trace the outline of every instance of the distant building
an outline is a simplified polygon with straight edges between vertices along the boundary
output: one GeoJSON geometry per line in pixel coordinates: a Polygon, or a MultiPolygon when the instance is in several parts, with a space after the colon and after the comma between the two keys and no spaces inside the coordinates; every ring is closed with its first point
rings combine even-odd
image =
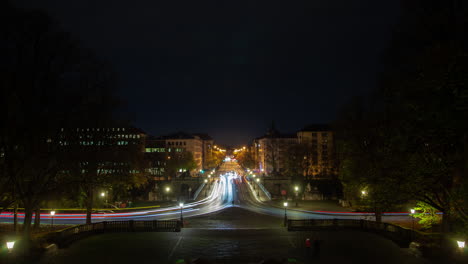
{"type": "Polygon", "coordinates": [[[62,128],[57,136],[58,140],[48,139],[51,143],[55,142],[62,153],[62,157],[66,157],[65,162],[69,162],[69,168],[65,168],[66,171],[79,169],[80,173],[92,175],[122,175],[142,173],[143,169],[134,157],[130,157],[131,153],[139,154],[144,151],[146,135],[142,130],[132,127],[95,127],[93,128],[62,128]]]}
{"type": "Polygon", "coordinates": [[[198,136],[202,141],[202,168],[203,170],[207,170],[212,168],[214,164],[210,161],[213,161],[214,157],[213,158],[214,152],[213,154],[214,141],[209,135],[205,134],[194,134],[194,136],[198,136]]]}
{"type": "Polygon", "coordinates": [[[272,126],[264,136],[255,139],[253,148],[254,152],[254,159],[256,163],[258,169],[261,173],[265,173],[265,175],[269,175],[273,173],[281,173],[285,171],[287,157],[288,151],[292,145],[297,144],[297,139],[296,135],[281,134],[275,127],[273,123],[272,126]]]}
{"type": "Polygon", "coordinates": [[[309,167],[305,174],[314,178],[319,177],[326,177],[337,174],[337,162],[335,152],[334,137],[334,133],[329,125],[323,124],[317,124],[311,125],[305,127],[297,133],[298,143],[304,145],[310,150],[308,160],[309,158],[309,167]]]}
{"type": "Polygon", "coordinates": [[[148,136],[146,140],[145,147],[145,159],[147,162],[147,172],[152,176],[153,180],[157,181],[161,181],[170,180],[170,177],[166,173],[166,162],[169,156],[166,148],[165,141],[159,140],[152,136],[148,136]]]}
{"type": "Polygon", "coordinates": [[[82,146],[96,147],[115,146],[126,146],[137,145],[143,152],[146,137],[146,133],[140,129],[132,127],[109,127],[105,128],[70,128],[68,129],[62,128],[59,134],[59,146],[70,146],[74,144],[82,146]]]}

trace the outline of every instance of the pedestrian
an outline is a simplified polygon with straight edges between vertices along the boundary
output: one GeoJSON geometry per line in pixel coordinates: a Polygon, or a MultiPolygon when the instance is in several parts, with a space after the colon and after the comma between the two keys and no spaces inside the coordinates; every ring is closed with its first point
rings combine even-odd
{"type": "Polygon", "coordinates": [[[308,237],[305,241],[306,259],[307,258],[311,257],[312,254],[311,253],[312,248],[311,247],[311,242],[309,238],[308,237]]]}

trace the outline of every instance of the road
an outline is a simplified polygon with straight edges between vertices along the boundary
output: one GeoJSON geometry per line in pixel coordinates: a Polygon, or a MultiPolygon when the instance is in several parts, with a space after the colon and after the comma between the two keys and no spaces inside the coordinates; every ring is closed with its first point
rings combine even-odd
{"type": "MultiPolygon", "coordinates": [[[[208,188],[207,197],[197,201],[184,204],[182,211],[184,218],[188,218],[213,213],[234,206],[239,207],[257,213],[278,217],[284,216],[284,209],[265,204],[257,196],[258,191],[254,190],[253,184],[249,183],[244,176],[244,172],[237,162],[233,161],[225,161],[219,168],[210,179],[211,182],[204,188],[208,188]]],[[[178,219],[180,216],[180,207],[176,204],[175,206],[155,209],[121,213],[97,214],[93,214],[92,222],[126,220],[159,220],[178,219]]],[[[368,216],[356,214],[319,214],[308,211],[292,210],[288,209],[287,214],[289,219],[297,219],[316,218],[320,219],[341,218],[347,218],[358,219],[365,218],[368,216]]],[[[82,224],[85,220],[85,214],[57,214],[54,218],[54,224],[82,224]]],[[[0,222],[12,222],[12,217],[11,213],[2,213],[0,216],[0,222]]],[[[50,224],[53,218],[48,214],[41,214],[41,222],[44,224],[50,224]]],[[[383,218],[397,220],[408,216],[388,216],[383,218]]],[[[22,221],[23,214],[19,213],[19,221],[22,221]]]]}

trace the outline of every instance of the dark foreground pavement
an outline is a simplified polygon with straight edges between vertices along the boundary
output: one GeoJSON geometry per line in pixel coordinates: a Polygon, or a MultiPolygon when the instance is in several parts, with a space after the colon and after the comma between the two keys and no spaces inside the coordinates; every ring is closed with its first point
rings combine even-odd
{"type": "Polygon", "coordinates": [[[206,263],[258,263],[264,260],[272,259],[280,261],[284,260],[293,263],[396,263],[400,264],[409,263],[427,263],[425,260],[411,255],[406,249],[402,249],[392,242],[371,233],[352,231],[294,232],[288,232],[283,228],[279,227],[282,219],[257,214],[238,208],[229,208],[219,213],[188,220],[188,227],[179,233],[121,233],[107,234],[91,237],[77,242],[68,248],[50,252],[42,259],[41,263],[139,263],[185,263],[198,258],[206,260],[206,263]],[[305,238],[321,241],[320,256],[316,257],[307,257],[305,247],[305,238]]]}

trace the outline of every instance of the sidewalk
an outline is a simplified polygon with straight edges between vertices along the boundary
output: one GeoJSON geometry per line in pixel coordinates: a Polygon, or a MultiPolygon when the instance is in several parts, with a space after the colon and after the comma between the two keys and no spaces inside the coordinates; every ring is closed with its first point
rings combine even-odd
{"type": "MultiPolygon", "coordinates": [[[[342,212],[352,212],[352,209],[343,207],[338,204],[338,201],[329,200],[317,201],[308,201],[298,200],[298,204],[297,208],[295,200],[288,200],[288,209],[291,210],[297,209],[298,210],[315,211],[319,211],[342,212]]],[[[272,201],[264,202],[272,206],[284,208],[283,203],[286,201],[282,200],[270,200],[272,201]]]]}

